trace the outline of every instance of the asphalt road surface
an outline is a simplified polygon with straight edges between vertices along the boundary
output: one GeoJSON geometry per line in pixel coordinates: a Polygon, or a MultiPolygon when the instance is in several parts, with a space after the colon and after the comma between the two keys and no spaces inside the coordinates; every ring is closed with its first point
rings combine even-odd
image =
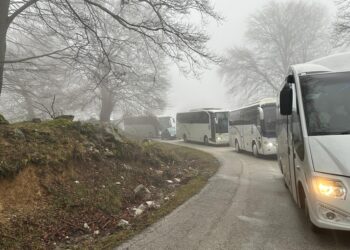
{"type": "Polygon", "coordinates": [[[181,145],[185,145],[211,153],[220,160],[222,166],[216,175],[212,177],[206,187],[197,195],[192,198],[169,215],[122,245],[118,249],[210,249],[320,249],[350,249],[350,232],[325,231],[320,234],[313,233],[307,226],[303,212],[297,207],[283,183],[282,177],[276,162],[272,159],[257,159],[249,154],[234,152],[232,148],[224,147],[207,147],[203,145],[187,144],[176,142],[181,145]]]}

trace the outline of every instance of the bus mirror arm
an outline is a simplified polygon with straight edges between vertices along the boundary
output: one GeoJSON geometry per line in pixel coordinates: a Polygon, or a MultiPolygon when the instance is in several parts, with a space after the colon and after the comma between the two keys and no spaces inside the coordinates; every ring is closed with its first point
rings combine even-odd
{"type": "Polygon", "coordinates": [[[290,84],[287,83],[283,88],[280,93],[280,114],[283,115],[287,116],[292,114],[293,98],[293,92],[291,87],[290,84]]]}

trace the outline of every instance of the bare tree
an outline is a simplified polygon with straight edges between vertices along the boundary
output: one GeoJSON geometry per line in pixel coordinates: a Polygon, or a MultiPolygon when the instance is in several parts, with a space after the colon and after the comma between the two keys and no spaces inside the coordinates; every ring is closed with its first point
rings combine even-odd
{"type": "Polygon", "coordinates": [[[338,17],[336,22],[335,23],[334,37],[335,43],[337,47],[348,47],[350,44],[350,1],[348,0],[335,0],[338,10],[338,17]]]}
{"type": "Polygon", "coordinates": [[[317,2],[299,1],[294,1],[290,0],[285,2],[271,1],[249,18],[248,23],[248,29],[246,33],[247,46],[243,47],[236,47],[230,50],[226,59],[222,66],[220,72],[230,87],[233,93],[246,99],[255,99],[274,94],[288,70],[291,64],[306,62],[310,60],[327,54],[330,49],[330,17],[325,6],[317,2]]]}
{"type": "Polygon", "coordinates": [[[120,1],[72,0],[3,0],[0,3],[0,93],[2,91],[4,63],[15,63],[31,61],[42,57],[61,58],[70,57],[74,59],[78,58],[96,44],[90,45],[92,39],[97,40],[100,51],[106,56],[109,64],[120,62],[109,61],[106,46],[117,40],[123,40],[124,37],[112,38],[113,29],[108,30],[107,36],[101,36],[99,31],[105,27],[105,18],[109,19],[115,28],[121,28],[125,31],[130,31],[149,44],[154,45],[165,54],[177,62],[184,62],[191,67],[201,64],[203,60],[215,60],[205,47],[209,37],[191,22],[191,15],[198,13],[204,18],[210,17],[219,20],[219,16],[215,13],[207,0],[181,0],[177,1],[167,0],[136,0],[120,1]],[[15,56],[13,57],[6,54],[6,44],[11,38],[11,32],[15,30],[28,34],[26,22],[32,25],[29,30],[32,34],[47,29],[61,41],[60,47],[55,47],[50,50],[46,50],[39,54],[15,56]]]}

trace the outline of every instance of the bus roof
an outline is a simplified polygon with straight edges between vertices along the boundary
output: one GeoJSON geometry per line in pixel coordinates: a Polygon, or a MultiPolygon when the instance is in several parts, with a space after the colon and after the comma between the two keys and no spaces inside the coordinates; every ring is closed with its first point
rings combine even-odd
{"type": "Polygon", "coordinates": [[[307,63],[301,64],[292,65],[292,67],[297,74],[309,74],[322,73],[343,72],[350,71],[350,52],[345,52],[347,53],[340,53],[316,59],[307,63]]]}
{"type": "Polygon", "coordinates": [[[261,106],[269,104],[275,104],[276,102],[276,98],[273,97],[267,98],[262,99],[259,101],[237,109],[231,111],[235,111],[251,107],[257,106],[261,106]]]}
{"type": "Polygon", "coordinates": [[[180,113],[186,113],[201,112],[215,113],[222,112],[230,112],[230,110],[226,110],[218,108],[202,108],[200,109],[194,109],[184,112],[177,112],[180,113]]]}

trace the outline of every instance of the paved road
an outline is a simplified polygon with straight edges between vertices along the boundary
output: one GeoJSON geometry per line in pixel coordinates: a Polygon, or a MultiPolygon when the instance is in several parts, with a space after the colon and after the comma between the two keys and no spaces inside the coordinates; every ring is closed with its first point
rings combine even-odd
{"type": "Polygon", "coordinates": [[[212,153],[220,160],[222,166],[216,175],[210,179],[209,183],[202,191],[172,213],[134,238],[122,245],[117,249],[211,249],[320,249],[350,249],[350,233],[329,231],[316,235],[310,231],[305,222],[303,212],[295,205],[283,184],[282,177],[275,161],[270,159],[257,159],[248,154],[238,154],[229,148],[207,147],[200,145],[185,144],[188,146],[196,148],[212,153]]]}

